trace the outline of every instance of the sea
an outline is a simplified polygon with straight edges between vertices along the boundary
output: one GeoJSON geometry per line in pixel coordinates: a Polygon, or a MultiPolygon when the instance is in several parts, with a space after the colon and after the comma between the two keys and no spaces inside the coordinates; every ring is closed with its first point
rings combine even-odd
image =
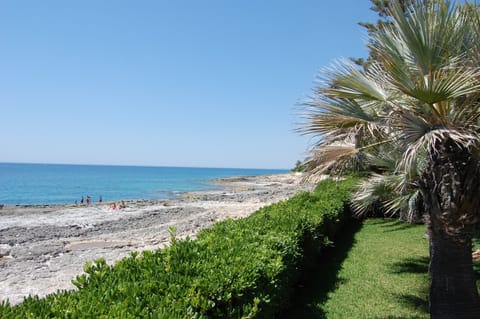
{"type": "Polygon", "coordinates": [[[135,199],[173,199],[185,192],[209,190],[214,190],[219,188],[213,183],[214,179],[238,176],[253,176],[285,173],[289,170],[275,169],[210,168],[184,167],[154,167],[132,166],[87,165],[53,164],[0,163],[0,205],[30,205],[69,204],[80,203],[82,196],[85,201],[88,195],[94,204],[99,201],[101,196],[103,201],[113,201],[135,199]]]}

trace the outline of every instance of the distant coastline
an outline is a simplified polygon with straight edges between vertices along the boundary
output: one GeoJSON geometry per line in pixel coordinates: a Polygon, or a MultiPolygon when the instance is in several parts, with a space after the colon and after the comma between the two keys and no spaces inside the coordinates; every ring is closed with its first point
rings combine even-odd
{"type": "Polygon", "coordinates": [[[106,201],[118,200],[165,199],[175,199],[183,192],[215,190],[219,187],[212,182],[216,179],[237,176],[255,176],[288,173],[287,169],[260,169],[238,168],[141,166],[75,164],[27,163],[0,163],[0,205],[26,205],[79,204],[82,198],[91,197],[92,203],[98,203],[100,198],[106,201]]]}

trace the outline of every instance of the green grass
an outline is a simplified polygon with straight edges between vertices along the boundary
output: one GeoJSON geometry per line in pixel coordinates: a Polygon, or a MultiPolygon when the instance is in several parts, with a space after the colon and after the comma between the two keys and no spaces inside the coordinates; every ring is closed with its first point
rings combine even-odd
{"type": "Polygon", "coordinates": [[[297,287],[297,297],[288,311],[284,313],[284,318],[329,318],[429,318],[428,311],[428,241],[423,239],[424,226],[414,226],[391,220],[372,219],[366,221],[361,225],[350,225],[336,241],[335,248],[319,259],[319,266],[305,276],[302,286],[297,287]]]}

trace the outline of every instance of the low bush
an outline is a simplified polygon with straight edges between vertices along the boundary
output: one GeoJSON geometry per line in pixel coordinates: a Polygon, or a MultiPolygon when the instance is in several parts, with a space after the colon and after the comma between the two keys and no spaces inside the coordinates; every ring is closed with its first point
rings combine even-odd
{"type": "Polygon", "coordinates": [[[170,247],[164,249],[134,253],[110,267],[102,258],[84,266],[85,274],[78,276],[73,282],[79,289],[75,291],[60,291],[42,298],[28,296],[22,304],[11,306],[5,302],[0,305],[0,317],[5,318],[222,318],[271,318],[287,303],[292,288],[298,280],[303,269],[308,266],[308,262],[326,246],[345,218],[345,207],[354,181],[350,179],[341,183],[328,180],[321,182],[315,192],[299,194],[288,200],[261,209],[245,219],[224,221],[215,224],[212,228],[201,231],[196,240],[176,240],[173,233],[170,247]]]}

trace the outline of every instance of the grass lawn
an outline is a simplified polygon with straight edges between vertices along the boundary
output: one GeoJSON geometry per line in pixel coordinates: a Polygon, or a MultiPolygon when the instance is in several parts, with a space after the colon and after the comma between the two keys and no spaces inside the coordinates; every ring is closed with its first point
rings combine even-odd
{"type": "Polygon", "coordinates": [[[288,311],[284,312],[283,319],[292,318],[326,318],[330,319],[337,318],[429,318],[427,297],[429,284],[428,273],[428,240],[422,239],[425,229],[422,225],[414,226],[393,220],[372,219],[364,221],[362,225],[350,225],[336,241],[335,248],[323,255],[314,271],[308,273],[301,286],[297,287],[296,298],[288,311]]]}

